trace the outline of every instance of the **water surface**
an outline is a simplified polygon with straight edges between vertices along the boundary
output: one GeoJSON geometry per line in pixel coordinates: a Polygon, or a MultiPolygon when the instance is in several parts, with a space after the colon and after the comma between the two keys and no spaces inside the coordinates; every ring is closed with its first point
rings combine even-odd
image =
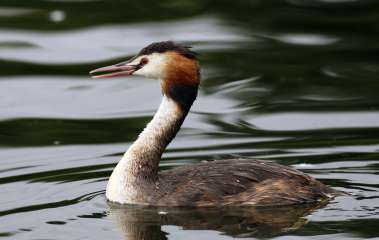
{"type": "Polygon", "coordinates": [[[17,1],[0,1],[0,194],[0,237],[6,239],[226,239],[238,238],[309,239],[365,239],[379,237],[379,96],[378,26],[379,22],[379,3],[370,0],[334,1],[325,0],[205,1],[168,1],[163,3],[154,1],[64,1],[21,0],[17,1]],[[162,169],[209,160],[243,157],[268,159],[297,168],[334,187],[352,193],[351,197],[339,197],[326,206],[307,206],[279,209],[211,209],[203,210],[124,208],[109,205],[103,197],[107,179],[118,160],[152,116],[161,99],[158,82],[141,78],[93,80],[88,77],[89,70],[131,57],[150,42],[169,39],[191,44],[200,54],[202,81],[200,94],[178,136],[163,156],[162,169]]]}

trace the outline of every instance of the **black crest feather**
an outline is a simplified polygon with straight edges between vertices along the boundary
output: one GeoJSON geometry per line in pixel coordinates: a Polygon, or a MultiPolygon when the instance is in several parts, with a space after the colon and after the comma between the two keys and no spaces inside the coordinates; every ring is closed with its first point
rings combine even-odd
{"type": "Polygon", "coordinates": [[[154,53],[163,53],[169,51],[173,51],[178,53],[185,57],[186,57],[190,59],[197,59],[197,53],[193,51],[190,50],[191,47],[170,41],[165,41],[161,42],[158,42],[152,43],[141,50],[138,55],[148,55],[154,53]]]}

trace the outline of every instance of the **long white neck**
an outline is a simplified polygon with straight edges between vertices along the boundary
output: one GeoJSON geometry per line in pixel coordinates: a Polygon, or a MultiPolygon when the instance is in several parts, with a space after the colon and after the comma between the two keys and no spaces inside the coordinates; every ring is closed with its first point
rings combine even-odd
{"type": "Polygon", "coordinates": [[[107,198],[111,201],[122,203],[136,203],[141,185],[154,184],[158,177],[158,166],[163,152],[167,146],[176,135],[182,124],[187,112],[182,110],[176,102],[168,97],[164,96],[158,110],[151,121],[142,132],[134,143],[130,147],[113,171],[108,183],[106,194],[107,198]]]}

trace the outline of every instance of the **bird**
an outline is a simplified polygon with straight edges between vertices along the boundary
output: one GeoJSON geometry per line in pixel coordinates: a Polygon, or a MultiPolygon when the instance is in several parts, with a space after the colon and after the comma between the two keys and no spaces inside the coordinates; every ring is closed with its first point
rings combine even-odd
{"type": "Polygon", "coordinates": [[[198,54],[186,45],[171,41],[153,42],[141,50],[137,55],[126,61],[90,71],[91,78],[103,78],[137,76],[159,80],[162,94],[162,101],[152,119],[125,153],[114,169],[109,179],[106,189],[106,199],[112,203],[148,206],[181,207],[262,206],[282,206],[312,203],[328,200],[345,193],[324,184],[312,177],[291,167],[278,164],[273,161],[238,158],[203,162],[195,164],[181,166],[167,170],[159,171],[159,165],[163,152],[178,132],[198,94],[200,82],[200,68],[198,54]]]}

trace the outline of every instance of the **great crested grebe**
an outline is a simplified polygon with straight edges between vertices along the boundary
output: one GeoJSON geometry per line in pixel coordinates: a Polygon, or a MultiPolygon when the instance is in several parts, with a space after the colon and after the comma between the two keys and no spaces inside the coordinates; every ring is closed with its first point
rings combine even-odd
{"type": "Polygon", "coordinates": [[[222,160],[179,167],[173,169],[157,172],[162,153],[177,133],[197,96],[200,79],[198,60],[195,53],[188,47],[170,41],[153,43],[144,48],[134,57],[130,60],[113,65],[93,70],[89,73],[95,78],[105,78],[134,75],[160,80],[163,99],[154,117],[127,151],[114,169],[109,180],[106,191],[106,196],[109,201],[124,204],[134,204],[154,206],[224,206],[228,205],[239,206],[272,206],[297,204],[314,202],[329,199],[342,193],[327,186],[307,175],[295,169],[268,161],[245,159],[222,160]]]}

